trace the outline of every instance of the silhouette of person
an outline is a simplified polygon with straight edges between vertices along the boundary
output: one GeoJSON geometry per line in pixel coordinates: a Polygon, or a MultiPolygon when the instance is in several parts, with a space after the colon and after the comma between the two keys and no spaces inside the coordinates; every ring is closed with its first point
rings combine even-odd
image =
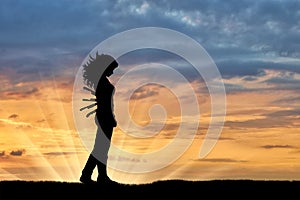
{"type": "Polygon", "coordinates": [[[112,136],[113,130],[117,125],[113,111],[113,103],[114,87],[111,83],[108,78],[113,74],[114,69],[118,67],[118,63],[112,56],[104,54],[98,55],[97,52],[95,59],[90,56],[90,60],[83,67],[83,78],[86,86],[88,86],[83,88],[86,89],[96,96],[96,99],[91,99],[88,101],[95,101],[97,102],[84,108],[90,108],[94,106],[97,106],[96,110],[93,111],[88,114],[87,117],[93,113],[96,113],[95,118],[95,122],[97,126],[97,130],[96,137],[93,150],[90,154],[84,167],[81,174],[80,181],[83,183],[94,183],[91,177],[94,169],[97,165],[98,173],[97,182],[104,181],[111,181],[107,174],[107,169],[106,164],[108,157],[108,153],[110,146],[110,141],[112,136]],[[105,135],[109,140],[105,139],[105,135]]]}

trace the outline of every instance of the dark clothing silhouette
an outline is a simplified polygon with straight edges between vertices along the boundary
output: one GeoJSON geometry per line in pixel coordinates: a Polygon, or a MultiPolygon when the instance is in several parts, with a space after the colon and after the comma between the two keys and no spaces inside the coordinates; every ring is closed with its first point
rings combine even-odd
{"type": "MultiPolygon", "coordinates": [[[[115,118],[113,112],[113,101],[112,101],[114,93],[114,87],[110,82],[107,77],[105,77],[100,79],[96,90],[96,100],[98,107],[97,105],[96,114],[96,118],[101,123],[100,125],[116,127],[116,123],[115,118]]],[[[111,135],[105,135],[109,138],[111,138],[111,135]]],[[[107,134],[109,133],[104,133],[107,134]]]]}
{"type": "Polygon", "coordinates": [[[97,132],[94,147],[92,152],[89,157],[83,170],[82,171],[81,182],[92,182],[91,177],[94,169],[97,165],[98,175],[97,182],[102,180],[107,181],[111,180],[107,175],[107,171],[106,164],[108,157],[108,152],[110,147],[110,143],[103,139],[103,133],[109,140],[111,140],[113,129],[117,124],[113,112],[113,102],[112,98],[114,93],[114,86],[110,82],[106,76],[100,79],[95,92],[96,98],[97,107],[96,111],[95,122],[97,126],[97,132]]]}

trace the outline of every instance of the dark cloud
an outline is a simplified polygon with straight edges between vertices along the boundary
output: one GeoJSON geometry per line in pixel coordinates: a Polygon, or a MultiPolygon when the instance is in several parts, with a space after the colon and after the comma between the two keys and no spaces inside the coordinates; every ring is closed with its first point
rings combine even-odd
{"type": "Polygon", "coordinates": [[[276,90],[290,90],[299,91],[300,89],[300,80],[299,78],[295,78],[295,75],[299,75],[293,72],[288,72],[288,71],[286,72],[280,76],[276,77],[270,78],[262,83],[266,83],[269,85],[273,86],[273,89],[276,90]]]}
{"type": "Polygon", "coordinates": [[[9,88],[5,91],[3,91],[0,95],[2,99],[14,99],[27,98],[34,95],[39,95],[39,89],[33,86],[31,87],[24,86],[26,87],[17,87],[9,88]]]}
{"type": "Polygon", "coordinates": [[[238,76],[247,78],[252,77],[252,81],[255,77],[260,77],[266,75],[264,70],[268,69],[279,70],[287,71],[289,72],[300,73],[300,69],[297,64],[287,63],[281,63],[268,61],[262,61],[258,60],[254,61],[247,61],[247,59],[243,60],[232,59],[232,60],[221,61],[216,63],[217,66],[222,75],[222,77],[226,79],[238,76]]]}
{"type": "Polygon", "coordinates": [[[6,156],[5,155],[5,151],[0,151],[0,157],[6,156]]]}
{"type": "Polygon", "coordinates": [[[280,98],[276,100],[273,101],[272,104],[277,104],[275,105],[281,104],[279,105],[285,104],[290,106],[294,104],[300,103],[300,96],[296,97],[286,97],[280,98]]]}
{"type": "Polygon", "coordinates": [[[257,119],[253,119],[241,121],[226,121],[224,126],[227,127],[234,129],[243,128],[268,128],[285,127],[289,127],[292,123],[293,122],[289,119],[287,118],[265,117],[267,118],[257,119]]]}
{"type": "Polygon", "coordinates": [[[10,119],[14,119],[19,117],[19,115],[15,114],[13,114],[8,117],[10,119]]]}
{"type": "Polygon", "coordinates": [[[46,152],[48,153],[43,153],[44,155],[49,156],[62,156],[71,155],[78,154],[78,152],[46,152]]]}
{"type": "Polygon", "coordinates": [[[21,149],[17,150],[14,150],[10,152],[10,155],[15,156],[21,156],[25,153],[25,149],[21,149]]]}
{"type": "Polygon", "coordinates": [[[42,123],[47,121],[45,119],[41,119],[36,121],[38,123],[42,123]]]}
{"type": "MultiPolygon", "coordinates": [[[[126,72],[128,67],[129,69],[131,66],[135,66],[148,64],[159,63],[170,67],[175,70],[176,70],[185,77],[185,78],[190,81],[197,80],[203,81],[201,76],[194,67],[188,61],[181,57],[171,52],[168,52],[164,50],[152,49],[144,49],[140,50],[137,50],[129,52],[123,55],[118,58],[118,61],[121,65],[120,71],[126,72]]],[[[155,72],[158,73],[160,72],[155,72]]]]}
{"type": "Polygon", "coordinates": [[[251,82],[251,81],[255,81],[259,78],[252,76],[245,76],[244,75],[243,80],[251,82]]]}
{"type": "Polygon", "coordinates": [[[223,137],[221,136],[217,138],[215,137],[209,137],[211,136],[208,137],[206,136],[207,139],[216,140],[236,140],[236,139],[229,137],[223,137]]]}
{"type": "Polygon", "coordinates": [[[260,116],[263,118],[256,119],[252,119],[241,121],[229,121],[231,120],[226,121],[224,126],[227,127],[234,129],[241,128],[265,128],[286,127],[295,127],[299,126],[295,124],[299,119],[299,115],[300,111],[299,108],[284,110],[283,110],[272,112],[265,110],[259,109],[255,109],[251,111],[244,111],[233,113],[228,113],[229,116],[234,116],[235,114],[239,115],[240,114],[246,114],[246,113],[253,116],[260,116]]]}
{"type": "MultiPolygon", "coordinates": [[[[253,66],[248,68],[250,70],[246,73],[247,69],[243,73],[240,71],[238,76],[235,72],[229,70],[231,69],[235,69],[234,67],[232,68],[224,69],[227,72],[223,72],[223,77],[225,81],[225,88],[227,93],[253,92],[264,91],[264,92],[271,91],[281,90],[288,91],[288,90],[293,91],[297,93],[300,89],[300,80],[299,75],[300,73],[296,67],[281,64],[281,69],[279,66],[275,68],[273,65],[273,69],[267,66],[272,66],[272,65],[264,65],[265,67],[258,68],[253,66]],[[237,77],[240,81],[239,82],[230,80],[237,77]],[[255,84],[255,87],[251,86],[255,84]]],[[[261,63],[260,66],[264,66],[261,63]]],[[[247,65],[244,66],[247,67],[247,65]]]]}
{"type": "Polygon", "coordinates": [[[287,110],[284,110],[273,112],[266,114],[267,117],[276,117],[274,118],[283,117],[287,117],[289,118],[294,117],[298,117],[300,113],[300,109],[291,109],[287,110]]]}
{"type": "Polygon", "coordinates": [[[145,99],[145,98],[157,96],[158,95],[160,90],[163,86],[162,86],[155,84],[148,84],[146,85],[141,87],[136,90],[135,90],[130,99],[135,100],[145,99]]]}
{"type": "Polygon", "coordinates": [[[1,5],[1,19],[0,23],[2,27],[2,34],[5,38],[2,37],[1,43],[7,44],[9,42],[9,46],[28,45],[41,45],[46,44],[55,47],[65,45],[70,45],[70,43],[75,43],[86,42],[88,37],[96,33],[93,31],[101,30],[101,25],[105,25],[107,21],[102,16],[102,13],[106,7],[110,7],[113,5],[109,1],[105,2],[100,2],[92,1],[88,2],[79,0],[80,1],[56,0],[46,0],[42,2],[38,2],[33,0],[25,1],[15,0],[11,1],[4,0],[1,5]]]}
{"type": "Polygon", "coordinates": [[[230,94],[235,93],[246,92],[257,91],[257,89],[255,88],[246,88],[242,85],[240,84],[226,83],[224,84],[225,88],[227,94],[232,93],[230,94]]]}
{"type": "Polygon", "coordinates": [[[278,77],[274,78],[271,78],[263,82],[270,84],[279,85],[285,84],[286,85],[293,85],[298,84],[300,83],[300,79],[296,80],[291,77],[278,77]]]}
{"type": "Polygon", "coordinates": [[[284,149],[287,148],[296,148],[294,146],[288,145],[263,145],[265,146],[261,146],[261,148],[269,149],[284,148],[284,149]]]}
{"type": "MultiPolygon", "coordinates": [[[[225,121],[225,125],[223,126],[233,129],[257,128],[263,128],[286,127],[298,127],[297,122],[299,119],[299,115],[300,111],[298,106],[294,106],[294,109],[292,105],[293,104],[288,104],[290,109],[286,109],[282,108],[282,110],[276,111],[272,111],[265,109],[254,109],[256,108],[236,111],[228,111],[227,114],[228,117],[238,118],[241,115],[253,116],[257,116],[261,118],[236,121],[230,120],[225,121]]],[[[277,101],[276,104],[273,102],[270,104],[274,104],[274,106],[283,106],[281,105],[277,101]]]]}

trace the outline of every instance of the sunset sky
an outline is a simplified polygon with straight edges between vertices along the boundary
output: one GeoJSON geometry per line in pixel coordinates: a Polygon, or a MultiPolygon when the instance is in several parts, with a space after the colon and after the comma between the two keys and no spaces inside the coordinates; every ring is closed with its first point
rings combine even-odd
{"type": "MultiPolygon", "coordinates": [[[[131,29],[145,27],[161,27],[181,32],[198,42],[207,52],[214,62],[222,77],[226,92],[226,117],[220,138],[210,153],[204,158],[199,158],[199,152],[211,119],[211,98],[204,81],[186,61],[169,52],[148,49],[131,52],[118,58],[119,67],[110,79],[115,86],[122,77],[132,69],[142,69],[129,75],[130,80],[116,89],[115,98],[116,118],[118,122],[146,126],[153,120],[154,126],[141,134],[147,138],[132,137],[127,131],[136,129],[125,129],[119,126],[115,128],[112,143],[125,151],[139,154],[141,159],[129,159],[111,150],[110,159],[114,165],[128,165],[132,170],[139,166],[151,165],[155,162],[162,162],[166,155],[161,154],[155,161],[144,159],[143,154],[159,150],[173,141],[180,123],[187,124],[199,118],[199,125],[192,144],[179,159],[164,168],[147,173],[126,173],[111,168],[108,175],[115,181],[127,183],[147,183],[158,180],[176,179],[193,180],[233,179],[300,180],[300,16],[300,2],[291,0],[255,1],[246,0],[236,1],[232,0],[226,1],[217,0],[191,1],[174,0],[170,1],[90,0],[1,0],[0,11],[0,180],[37,180],[78,181],[82,169],[89,154],[89,149],[81,139],[85,132],[77,126],[73,111],[76,76],[83,61],[99,43],[115,34],[131,29]],[[162,70],[146,71],[152,67],[157,67],[157,62],[175,69],[184,76],[195,93],[200,112],[189,102],[193,99],[186,90],[186,86],[181,80],[175,80],[162,70]],[[183,101],[179,100],[174,92],[162,84],[139,85],[140,83],[164,76],[170,85],[186,95],[183,101]],[[191,114],[182,118],[182,104],[191,114]],[[128,102],[125,97],[134,86],[135,89],[128,102]],[[131,115],[130,120],[121,114],[128,110],[131,115]],[[151,131],[162,125],[162,129],[156,134],[151,131]],[[164,114],[160,111],[164,106],[164,114]]],[[[83,113],[80,126],[86,127],[92,136],[94,127],[93,116],[85,118],[83,113]]],[[[190,135],[193,130],[185,128],[186,135],[190,135]]],[[[186,138],[177,139],[184,142],[186,138]]],[[[90,97],[88,93],[81,95],[90,97]]]]}

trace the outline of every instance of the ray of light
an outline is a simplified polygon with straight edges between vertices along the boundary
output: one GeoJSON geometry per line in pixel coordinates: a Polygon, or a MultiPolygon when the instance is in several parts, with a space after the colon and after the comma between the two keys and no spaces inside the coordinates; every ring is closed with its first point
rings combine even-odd
{"type": "Polygon", "coordinates": [[[49,115],[49,112],[47,112],[47,107],[48,106],[44,107],[44,103],[38,100],[38,97],[35,98],[37,107],[39,107],[40,113],[42,113],[46,123],[47,127],[42,129],[46,131],[45,129],[53,135],[56,139],[58,134],[63,141],[63,145],[67,145],[67,148],[71,148],[72,150],[78,152],[74,155],[73,155],[71,161],[68,157],[68,154],[64,154],[64,148],[59,141],[51,145],[53,148],[58,149],[58,152],[61,152],[60,157],[60,161],[59,165],[63,166],[64,170],[58,169],[57,170],[61,171],[61,176],[64,176],[68,180],[73,181],[78,179],[80,168],[80,164],[78,156],[80,152],[79,153],[77,148],[74,142],[74,135],[73,130],[69,127],[67,119],[67,115],[63,106],[63,100],[59,93],[59,87],[57,86],[57,82],[55,78],[52,78],[52,81],[48,82],[49,81],[44,81],[43,77],[40,74],[40,83],[42,83],[43,88],[47,88],[49,91],[49,84],[52,86],[50,91],[46,94],[48,95],[46,100],[54,102],[55,98],[55,109],[56,113],[60,113],[60,119],[59,126],[64,129],[55,129],[51,127],[50,123],[47,118],[47,115],[49,115]]]}
{"type": "MultiPolygon", "coordinates": [[[[0,168],[0,175],[4,175],[3,179],[4,178],[6,180],[22,180],[17,176],[4,169],[0,168]]],[[[1,180],[1,176],[0,178],[1,180]]]]}
{"type": "MultiPolygon", "coordinates": [[[[68,119],[66,118],[71,116],[67,116],[67,115],[63,106],[62,99],[58,91],[57,81],[56,80],[54,75],[53,77],[53,85],[55,86],[54,88],[54,92],[56,96],[60,101],[58,101],[56,108],[59,109],[60,112],[63,113],[64,119],[63,117],[63,121],[60,122],[64,125],[63,126],[67,128],[67,130],[71,130],[67,120],[68,119]]],[[[75,164],[70,165],[70,163],[67,163],[68,169],[73,172],[72,173],[73,179],[77,179],[75,178],[78,177],[78,173],[80,170],[80,164],[78,156],[78,154],[76,154],[75,159],[75,164]]],[[[72,136],[71,135],[72,132],[70,131],[68,135],[69,135],[67,143],[72,146],[72,148],[76,149],[76,147],[72,136]]]]}
{"type": "MultiPolygon", "coordinates": [[[[44,157],[42,153],[38,150],[38,151],[34,152],[38,154],[35,156],[39,158],[38,163],[38,164],[46,166],[48,168],[47,171],[47,176],[54,180],[61,180],[61,178],[60,176],[53,167],[50,162],[47,161],[44,157]]],[[[22,143],[23,143],[32,147],[35,147],[35,149],[39,149],[37,147],[27,134],[22,130],[20,130],[22,134],[22,143]]],[[[30,178],[36,179],[40,179],[40,177],[37,177],[37,175],[34,169],[29,167],[22,163],[18,163],[18,165],[17,166],[21,168],[27,173],[31,174],[35,174],[35,176],[30,178]]],[[[13,125],[20,124],[24,124],[28,125],[30,123],[22,122],[14,122],[9,120],[3,119],[1,119],[1,121],[12,124],[13,125]]],[[[15,176],[21,179],[25,178],[21,176],[22,175],[17,174],[15,176]]],[[[7,169],[7,171],[11,173],[10,170],[7,169]]]]}
{"type": "MultiPolygon", "coordinates": [[[[59,135],[60,130],[55,130],[55,129],[51,127],[50,123],[49,123],[47,115],[49,115],[45,109],[43,108],[43,104],[36,95],[35,102],[36,105],[39,109],[39,113],[41,113],[45,119],[46,127],[42,129],[48,133],[49,134],[50,132],[52,137],[53,136],[55,137],[58,133],[59,135]]],[[[60,156],[61,158],[60,162],[66,167],[68,168],[68,172],[70,172],[69,166],[67,161],[65,157],[64,156],[60,156]]],[[[46,85],[48,84],[44,81],[45,79],[40,75],[40,84],[42,84],[42,88],[48,88],[50,87],[46,85]]],[[[58,141],[57,143],[52,143],[53,147],[54,148],[59,149],[60,152],[63,152],[63,150],[60,145],[58,141]]],[[[48,95],[52,98],[54,98],[53,93],[54,93],[52,89],[48,95]]],[[[72,176],[70,177],[74,178],[73,175],[69,175],[69,173],[65,174],[66,173],[64,169],[64,176],[69,177],[67,176],[72,176]]],[[[49,161],[51,166],[53,166],[54,170],[56,170],[54,165],[49,161]]],[[[59,175],[61,180],[63,180],[63,176],[62,178],[61,175],[59,175]]],[[[46,159],[47,159],[44,155],[42,156],[46,159]]],[[[56,111],[59,110],[58,107],[56,111]]],[[[58,171],[57,173],[59,173],[58,171]]]]}

